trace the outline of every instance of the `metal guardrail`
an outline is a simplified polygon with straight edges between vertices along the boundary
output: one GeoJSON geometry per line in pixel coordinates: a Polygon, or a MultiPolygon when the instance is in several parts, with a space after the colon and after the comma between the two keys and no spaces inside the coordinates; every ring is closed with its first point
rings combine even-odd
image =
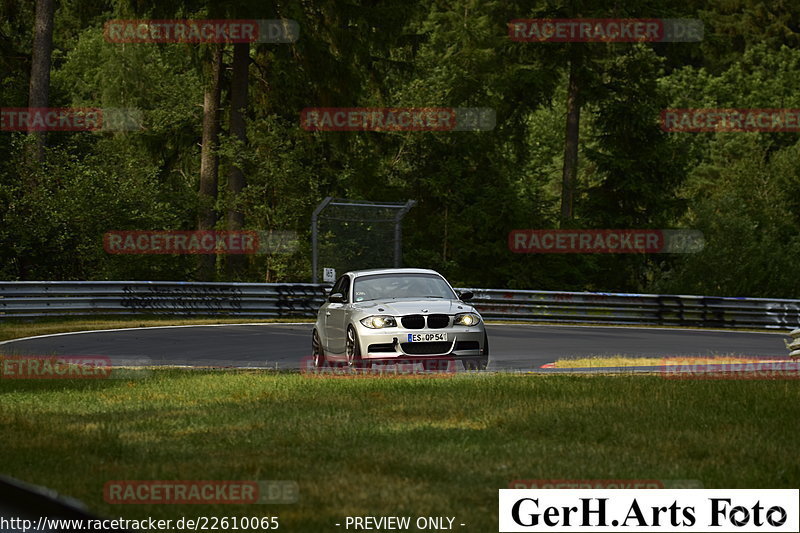
{"type": "MultiPolygon", "coordinates": [[[[31,281],[27,282],[0,282],[0,319],[85,315],[140,315],[262,317],[313,317],[324,299],[326,284],[284,284],[133,281],[49,282],[31,281]]],[[[486,318],[525,322],[662,325],[737,328],[790,329],[800,327],[800,300],[609,293],[567,292],[462,288],[475,294],[471,302],[486,318]]],[[[795,348],[800,352],[800,339],[795,348]]]]}
{"type": "Polygon", "coordinates": [[[286,317],[313,316],[324,298],[326,285],[301,284],[224,283],[135,281],[81,282],[0,282],[0,318],[16,318],[79,315],[132,315],[137,314],[233,316],[252,317],[286,317]]]}
{"type": "Polygon", "coordinates": [[[728,328],[749,328],[786,329],[800,326],[800,300],[732,297],[715,297],[684,295],[536,291],[528,290],[464,289],[475,292],[473,303],[485,317],[554,322],[692,326],[728,328]]]}

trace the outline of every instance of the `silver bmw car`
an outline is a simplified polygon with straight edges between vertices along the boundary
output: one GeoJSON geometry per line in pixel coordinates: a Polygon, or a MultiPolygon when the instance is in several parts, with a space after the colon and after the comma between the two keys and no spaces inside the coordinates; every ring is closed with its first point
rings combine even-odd
{"type": "Polygon", "coordinates": [[[337,280],[319,311],[312,335],[312,352],[315,366],[342,365],[357,368],[371,367],[373,363],[421,362],[426,369],[441,368],[442,361],[459,360],[463,362],[465,369],[487,369],[489,354],[488,340],[482,317],[467,301],[472,298],[472,293],[457,294],[444,277],[432,270],[404,268],[354,271],[346,273],[337,280]]]}

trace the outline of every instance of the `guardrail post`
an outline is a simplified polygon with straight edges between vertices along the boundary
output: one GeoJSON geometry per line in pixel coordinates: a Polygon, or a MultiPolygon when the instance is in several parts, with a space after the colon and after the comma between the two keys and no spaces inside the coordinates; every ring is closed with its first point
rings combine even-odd
{"type": "Polygon", "coordinates": [[[311,219],[312,243],[312,283],[318,283],[318,217],[322,210],[332,201],[333,197],[326,197],[316,208],[313,213],[311,219]]]}
{"type": "Polygon", "coordinates": [[[399,210],[395,217],[395,234],[394,265],[395,269],[401,267],[402,261],[402,219],[412,207],[416,205],[416,201],[412,200],[408,200],[403,208],[399,210]]]}

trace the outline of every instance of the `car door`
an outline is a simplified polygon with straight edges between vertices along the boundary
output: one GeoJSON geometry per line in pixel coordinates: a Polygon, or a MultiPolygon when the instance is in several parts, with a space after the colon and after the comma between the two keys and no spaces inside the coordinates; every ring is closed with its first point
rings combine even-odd
{"type": "Polygon", "coordinates": [[[337,355],[341,355],[345,353],[346,341],[346,333],[347,311],[349,302],[350,282],[349,276],[345,275],[339,279],[331,290],[331,294],[340,293],[344,295],[345,301],[342,303],[328,302],[325,312],[325,328],[327,343],[327,351],[332,354],[337,355]]]}

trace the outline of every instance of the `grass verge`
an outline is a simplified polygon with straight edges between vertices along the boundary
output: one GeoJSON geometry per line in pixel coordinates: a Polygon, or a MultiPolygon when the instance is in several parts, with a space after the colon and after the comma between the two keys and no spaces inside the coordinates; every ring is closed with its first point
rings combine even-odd
{"type": "Polygon", "coordinates": [[[136,519],[211,516],[278,516],[283,530],[316,532],[342,530],[333,525],[349,515],[454,516],[464,531],[491,531],[497,528],[497,491],[516,479],[698,479],[706,488],[791,488],[800,483],[800,465],[795,459],[800,430],[800,384],[796,381],[718,381],[669,380],[654,376],[579,376],[461,375],[440,379],[329,379],[260,371],[154,370],[142,380],[0,380],[0,433],[4,447],[0,472],[80,498],[101,515],[136,519]],[[108,480],[294,480],[300,485],[299,503],[279,505],[111,505],[103,500],[103,487],[108,480]]]}

